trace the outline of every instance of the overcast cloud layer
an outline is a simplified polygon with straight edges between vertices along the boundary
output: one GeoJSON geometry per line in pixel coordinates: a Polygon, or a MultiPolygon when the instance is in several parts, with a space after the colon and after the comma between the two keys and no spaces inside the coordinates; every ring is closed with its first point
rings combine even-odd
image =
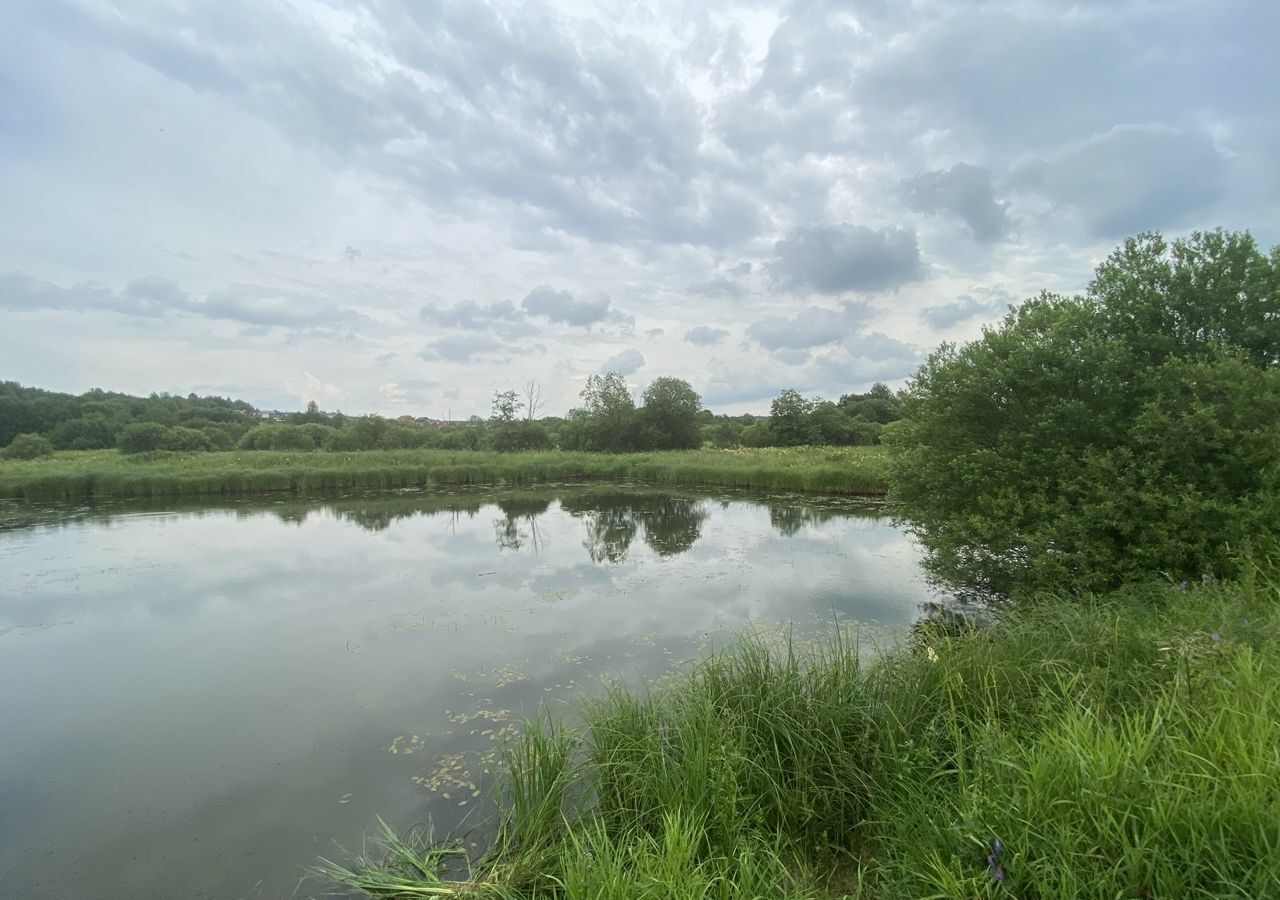
{"type": "Polygon", "coordinates": [[[189,3],[17,0],[0,10],[0,377],[54,389],[233,394],[265,408],[297,408],[312,398],[328,409],[437,416],[487,414],[492,393],[538,377],[554,414],[567,410],[589,374],[618,369],[638,388],[661,374],[686,378],[716,410],[759,411],[784,386],[831,397],[884,380],[898,385],[938,341],[969,339],[1013,303],[1042,289],[1076,291],[1119,238],[1145,229],[1250,228],[1266,246],[1279,242],[1280,176],[1280,4],[1269,2],[966,2],[567,4],[545,12],[525,4],[195,0],[189,3]]]}

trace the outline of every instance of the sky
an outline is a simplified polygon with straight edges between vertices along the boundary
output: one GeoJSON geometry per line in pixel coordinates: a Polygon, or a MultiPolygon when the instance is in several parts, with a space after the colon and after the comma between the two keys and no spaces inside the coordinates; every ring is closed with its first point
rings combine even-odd
{"type": "Polygon", "coordinates": [[[619,370],[638,391],[659,375],[685,378],[716,412],[760,412],[785,387],[833,399],[881,380],[900,387],[938,342],[971,340],[1015,303],[1044,290],[1073,293],[1086,287],[1094,266],[1125,237],[1145,230],[1250,229],[1267,248],[1280,241],[1280,4],[1265,0],[1058,2],[948,0],[770,3],[538,3],[422,2],[8,0],[0,15],[0,379],[77,393],[89,389],[229,395],[263,408],[297,409],[313,398],[326,410],[456,418],[488,414],[493,393],[539,380],[551,415],[568,411],[589,375],[619,370]]]}

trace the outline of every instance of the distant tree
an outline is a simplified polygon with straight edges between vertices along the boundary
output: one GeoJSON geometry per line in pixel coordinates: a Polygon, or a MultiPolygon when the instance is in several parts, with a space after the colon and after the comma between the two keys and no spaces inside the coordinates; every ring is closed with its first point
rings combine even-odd
{"type": "Polygon", "coordinates": [[[492,420],[496,423],[508,424],[516,421],[519,411],[525,406],[514,389],[500,392],[495,392],[492,403],[492,420]]]}
{"type": "Polygon", "coordinates": [[[741,445],[745,447],[763,447],[772,445],[774,441],[768,423],[759,422],[745,427],[740,433],[739,438],[741,445]]]}
{"type": "Polygon", "coordinates": [[[533,420],[537,418],[539,413],[545,406],[544,392],[540,384],[536,379],[531,379],[523,386],[523,394],[526,420],[533,420]]]}
{"type": "Polygon", "coordinates": [[[695,448],[701,445],[700,413],[702,409],[701,398],[685,380],[672,377],[659,377],[648,386],[643,395],[643,404],[639,414],[642,448],[665,450],[695,448]]]}
{"type": "Polygon", "coordinates": [[[769,430],[775,443],[785,446],[803,445],[814,442],[816,438],[811,425],[810,418],[817,405],[816,401],[806,399],[795,389],[785,389],[771,402],[770,413],[769,430]]]}
{"type": "Polygon", "coordinates": [[[58,449],[86,450],[110,448],[116,446],[116,429],[108,418],[100,413],[92,413],[77,418],[65,420],[50,431],[49,438],[58,449]]]}
{"type": "Polygon", "coordinates": [[[54,445],[46,438],[40,435],[27,433],[17,435],[3,451],[2,455],[7,459],[18,460],[29,460],[52,455],[55,451],[54,445]]]}
{"type": "Polygon", "coordinates": [[[576,418],[583,427],[584,446],[580,448],[610,452],[624,452],[635,448],[635,404],[625,380],[621,373],[611,372],[604,375],[591,375],[580,395],[585,404],[576,418]]]}
{"type": "Polygon", "coordinates": [[[553,445],[550,433],[541,423],[527,420],[523,420],[506,424],[495,428],[492,437],[492,443],[495,450],[502,451],[521,451],[547,449],[553,445]]]}
{"type": "Polygon", "coordinates": [[[165,449],[169,433],[168,427],[157,422],[135,422],[122,427],[117,440],[117,447],[123,454],[134,454],[165,449]]]}

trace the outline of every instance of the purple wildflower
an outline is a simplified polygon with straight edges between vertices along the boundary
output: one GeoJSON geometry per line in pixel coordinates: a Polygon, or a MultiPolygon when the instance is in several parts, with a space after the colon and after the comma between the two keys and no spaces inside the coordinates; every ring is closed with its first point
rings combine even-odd
{"type": "Polygon", "coordinates": [[[999,858],[1003,851],[1003,846],[1001,841],[997,837],[992,844],[992,854],[988,855],[988,870],[992,877],[998,882],[1003,882],[1005,878],[1005,872],[999,862],[999,858]]]}
{"type": "Polygon", "coordinates": [[[1213,632],[1210,636],[1210,640],[1215,644],[1221,642],[1221,637],[1219,633],[1213,632]]]}

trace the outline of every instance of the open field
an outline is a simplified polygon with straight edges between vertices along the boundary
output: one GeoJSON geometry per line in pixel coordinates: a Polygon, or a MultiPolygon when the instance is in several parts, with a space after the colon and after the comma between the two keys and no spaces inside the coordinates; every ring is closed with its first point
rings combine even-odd
{"type": "Polygon", "coordinates": [[[406,842],[388,832],[379,851],[322,865],[319,874],[379,897],[419,896],[648,898],[1055,897],[1280,897],[1280,639],[1274,613],[1280,582],[1270,565],[1251,568],[1242,583],[1132,589],[1102,598],[1022,604],[988,630],[922,626],[906,646],[865,665],[840,638],[815,648],[771,647],[754,640],[706,661],[675,687],[637,690],[619,686],[586,704],[577,727],[546,716],[531,724],[510,753],[498,839],[489,854],[468,864],[445,844],[406,842]]]}
{"type": "Polygon", "coordinates": [[[515,453],[430,450],[330,452],[240,451],[217,453],[161,453],[127,456],[114,451],[66,451],[32,461],[0,460],[0,498],[61,499],[94,497],[239,496],[276,492],[308,494],[357,489],[386,489],[467,484],[526,484],[577,479],[630,479],[676,485],[703,485],[873,496],[885,493],[887,486],[887,459],[880,447],[802,447],[611,454],[554,451],[515,453]]]}

